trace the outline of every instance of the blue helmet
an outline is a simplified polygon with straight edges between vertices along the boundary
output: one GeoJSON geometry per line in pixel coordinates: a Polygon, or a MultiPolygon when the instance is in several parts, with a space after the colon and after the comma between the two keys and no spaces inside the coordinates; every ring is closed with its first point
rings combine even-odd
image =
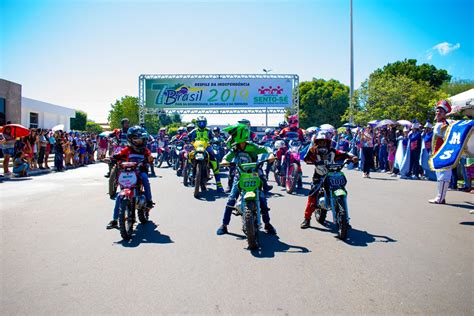
{"type": "Polygon", "coordinates": [[[203,129],[206,128],[207,124],[207,120],[206,117],[202,116],[199,116],[196,120],[196,124],[199,129],[203,129]]]}
{"type": "Polygon", "coordinates": [[[147,141],[148,139],[148,134],[145,129],[140,126],[136,125],[128,129],[127,135],[127,139],[129,143],[129,144],[132,148],[133,149],[138,152],[142,152],[145,150],[147,141]]]}

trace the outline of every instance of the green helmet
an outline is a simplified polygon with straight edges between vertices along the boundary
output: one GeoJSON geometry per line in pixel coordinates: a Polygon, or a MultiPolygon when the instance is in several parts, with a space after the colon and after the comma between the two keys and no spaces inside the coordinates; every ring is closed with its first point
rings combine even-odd
{"type": "Polygon", "coordinates": [[[236,144],[245,142],[249,140],[250,136],[250,132],[248,126],[244,124],[238,124],[236,125],[230,126],[224,129],[231,137],[231,146],[235,146],[236,144]]]}

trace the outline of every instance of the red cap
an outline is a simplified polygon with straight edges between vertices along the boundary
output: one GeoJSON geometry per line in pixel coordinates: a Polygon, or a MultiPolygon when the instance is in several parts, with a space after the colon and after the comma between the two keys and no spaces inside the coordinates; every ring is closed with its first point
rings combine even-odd
{"type": "Polygon", "coordinates": [[[444,100],[439,100],[437,104],[435,108],[435,109],[439,108],[443,109],[446,113],[450,113],[451,111],[451,106],[449,102],[450,101],[444,100]]]}

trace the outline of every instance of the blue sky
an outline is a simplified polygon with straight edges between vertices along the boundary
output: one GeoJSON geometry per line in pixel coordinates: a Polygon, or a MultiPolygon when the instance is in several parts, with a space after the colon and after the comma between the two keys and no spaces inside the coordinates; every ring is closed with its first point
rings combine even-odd
{"type": "MultiPolygon", "coordinates": [[[[22,84],[24,96],[84,110],[96,121],[105,121],[112,102],[123,95],[137,95],[139,73],[262,73],[262,68],[271,68],[273,73],[297,73],[302,81],[313,78],[336,79],[349,85],[349,0],[229,1],[150,1],[98,1],[72,0],[54,1],[0,0],[0,77],[22,84]]],[[[473,1],[354,0],[355,82],[357,87],[374,70],[390,62],[407,58],[415,58],[421,63],[428,62],[447,70],[456,78],[474,79],[474,28],[472,23],[473,1]]]]}

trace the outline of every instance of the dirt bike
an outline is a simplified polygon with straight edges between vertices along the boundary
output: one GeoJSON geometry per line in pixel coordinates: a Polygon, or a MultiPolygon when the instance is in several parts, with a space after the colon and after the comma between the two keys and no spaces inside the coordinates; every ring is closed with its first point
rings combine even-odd
{"type": "Polygon", "coordinates": [[[320,179],[317,185],[320,186],[317,197],[317,208],[315,214],[315,218],[320,224],[324,224],[328,211],[331,211],[333,216],[333,221],[336,225],[339,238],[345,240],[350,227],[349,220],[350,220],[347,203],[347,191],[345,187],[347,183],[347,180],[343,172],[341,171],[348,161],[342,164],[326,164],[326,165],[328,171],[325,176],[320,179]]]}
{"type": "MultiPolygon", "coordinates": [[[[117,180],[118,168],[116,164],[112,162],[111,162],[113,165],[110,170],[110,172],[108,184],[108,191],[110,198],[114,198],[117,192],[118,184],[117,180]]],[[[120,153],[120,151],[126,146],[122,146],[118,144],[114,145],[113,155],[120,153]]]]}
{"type": "Polygon", "coordinates": [[[177,141],[174,145],[172,149],[173,154],[172,155],[172,160],[173,170],[178,170],[181,162],[181,153],[183,149],[184,145],[184,142],[180,141],[177,141]]]}
{"type": "Polygon", "coordinates": [[[285,183],[286,192],[290,194],[294,192],[297,186],[300,190],[302,187],[302,172],[300,158],[300,150],[302,146],[301,142],[297,140],[289,140],[289,149],[285,155],[285,160],[283,165],[286,166],[285,175],[285,183]]]}
{"type": "Polygon", "coordinates": [[[141,224],[148,222],[149,216],[149,210],[146,206],[146,200],[143,186],[140,180],[139,172],[139,163],[135,162],[117,162],[118,170],[118,182],[120,186],[120,191],[117,197],[120,201],[119,222],[119,228],[121,236],[124,240],[130,240],[132,237],[135,221],[135,209],[141,224]]]}
{"type": "Polygon", "coordinates": [[[183,149],[182,156],[182,164],[181,168],[183,177],[183,182],[184,186],[194,186],[194,181],[193,166],[191,161],[190,156],[194,149],[194,146],[191,144],[185,144],[183,149]]]}
{"type": "Polygon", "coordinates": [[[276,182],[278,186],[283,186],[286,181],[284,174],[282,170],[282,161],[284,158],[285,154],[287,150],[286,143],[282,140],[277,140],[274,145],[275,149],[275,155],[277,158],[273,164],[273,171],[275,179],[275,183],[276,182]]]}
{"type": "Polygon", "coordinates": [[[194,196],[196,199],[199,195],[200,191],[202,192],[206,191],[206,187],[209,176],[209,155],[207,151],[208,143],[205,141],[195,140],[193,146],[194,144],[194,150],[191,154],[191,160],[193,169],[192,173],[194,176],[194,196]]]}
{"type": "Polygon", "coordinates": [[[262,191],[262,183],[258,171],[262,164],[270,160],[266,159],[259,162],[251,163],[234,164],[239,175],[239,181],[238,185],[240,193],[240,200],[237,206],[233,207],[234,211],[234,215],[243,216],[243,229],[247,239],[249,249],[255,249],[259,248],[259,235],[258,235],[261,224],[261,219],[260,212],[261,212],[259,195],[264,194],[262,191]]]}
{"type": "Polygon", "coordinates": [[[173,166],[172,165],[171,157],[170,152],[170,146],[165,144],[166,143],[162,141],[158,141],[157,152],[157,156],[155,162],[155,167],[160,168],[165,160],[169,167],[173,166]]]}

